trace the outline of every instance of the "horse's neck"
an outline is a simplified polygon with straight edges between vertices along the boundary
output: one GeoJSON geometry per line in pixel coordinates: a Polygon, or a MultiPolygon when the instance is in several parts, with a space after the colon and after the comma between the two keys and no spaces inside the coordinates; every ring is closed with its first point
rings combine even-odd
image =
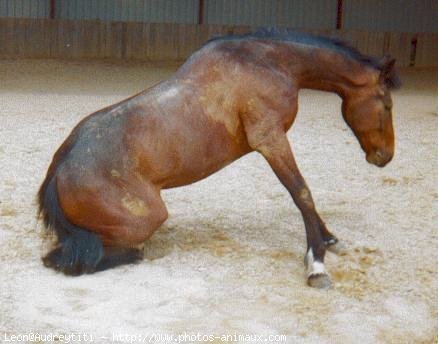
{"type": "Polygon", "coordinates": [[[299,67],[292,67],[297,75],[298,88],[306,88],[319,90],[337,93],[342,97],[346,96],[354,87],[367,84],[371,80],[372,76],[369,69],[358,62],[337,53],[329,52],[325,52],[321,49],[313,49],[311,48],[307,51],[303,51],[298,54],[294,51],[294,56],[299,56],[300,63],[299,67]]]}

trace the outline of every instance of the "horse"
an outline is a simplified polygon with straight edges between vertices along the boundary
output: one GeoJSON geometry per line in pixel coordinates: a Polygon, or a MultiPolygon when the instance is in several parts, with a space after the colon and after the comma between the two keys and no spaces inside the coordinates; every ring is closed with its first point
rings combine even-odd
{"type": "Polygon", "coordinates": [[[263,30],[251,33],[213,38],[196,51],[171,77],[129,98],[91,114],[78,123],[56,152],[38,193],[38,215],[43,219],[44,227],[55,233],[56,244],[42,259],[45,266],[72,276],[91,273],[140,261],[143,256],[142,245],[169,216],[160,194],[161,190],[191,184],[212,174],[248,153],[256,151],[264,157],[301,212],[307,237],[305,260],[308,286],[328,289],[332,283],[323,263],[327,249],[337,253],[342,243],[327,228],[317,211],[309,189],[297,166],[286,134],[297,115],[299,90],[305,88],[333,92],[342,97],[342,116],[358,140],[368,162],[380,167],[385,166],[394,156],[391,90],[400,86],[400,80],[394,68],[395,59],[388,56],[378,59],[364,55],[351,46],[336,39],[289,31],[263,30]]]}

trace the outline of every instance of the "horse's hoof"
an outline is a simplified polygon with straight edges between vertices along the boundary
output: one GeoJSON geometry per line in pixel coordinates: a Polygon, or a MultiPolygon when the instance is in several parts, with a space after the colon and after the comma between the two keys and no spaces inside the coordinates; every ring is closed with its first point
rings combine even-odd
{"type": "Polygon", "coordinates": [[[311,287],[320,289],[324,289],[326,290],[331,288],[332,284],[329,276],[325,273],[319,273],[315,274],[311,274],[309,277],[308,275],[307,284],[311,287]]]}
{"type": "Polygon", "coordinates": [[[329,243],[326,248],[327,248],[327,250],[335,254],[340,255],[345,255],[348,253],[348,249],[346,245],[339,241],[334,242],[336,243],[331,244],[329,243]]]}

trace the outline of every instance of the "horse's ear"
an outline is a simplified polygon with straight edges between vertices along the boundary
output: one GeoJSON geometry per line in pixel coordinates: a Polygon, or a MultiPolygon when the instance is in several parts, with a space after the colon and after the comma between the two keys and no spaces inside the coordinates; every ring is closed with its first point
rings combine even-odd
{"type": "Polygon", "coordinates": [[[394,68],[396,60],[389,55],[385,55],[379,62],[379,67],[380,71],[379,82],[386,85],[390,89],[397,89],[401,86],[401,82],[399,77],[397,73],[394,68]]]}
{"type": "Polygon", "coordinates": [[[392,73],[395,65],[396,59],[391,57],[390,55],[385,55],[379,62],[379,68],[381,72],[380,75],[380,79],[383,83],[392,73]]]}

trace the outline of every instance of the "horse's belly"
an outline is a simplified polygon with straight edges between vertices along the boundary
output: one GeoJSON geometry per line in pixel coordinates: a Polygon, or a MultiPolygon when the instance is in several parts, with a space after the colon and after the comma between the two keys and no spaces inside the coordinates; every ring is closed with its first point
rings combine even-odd
{"type": "Polygon", "coordinates": [[[162,186],[162,188],[170,188],[182,186],[194,183],[203,179],[207,177],[225,167],[243,155],[244,154],[234,154],[228,158],[222,159],[215,159],[211,161],[199,160],[193,161],[193,164],[190,166],[184,166],[176,170],[172,173],[166,176],[160,183],[162,186]]]}
{"type": "Polygon", "coordinates": [[[163,188],[170,188],[190,184],[206,177],[226,166],[249,151],[242,129],[238,127],[232,135],[224,122],[208,119],[190,119],[174,120],[170,129],[165,125],[157,125],[154,131],[150,131],[142,141],[140,148],[142,152],[139,163],[141,174],[154,183],[163,188]]]}
{"type": "Polygon", "coordinates": [[[168,158],[172,169],[166,174],[158,178],[163,188],[170,188],[190,184],[203,179],[223,168],[246,153],[246,150],[242,149],[241,145],[229,138],[217,141],[211,138],[204,142],[192,143],[185,146],[186,148],[180,150],[177,159],[174,154],[169,154],[168,158]]]}

